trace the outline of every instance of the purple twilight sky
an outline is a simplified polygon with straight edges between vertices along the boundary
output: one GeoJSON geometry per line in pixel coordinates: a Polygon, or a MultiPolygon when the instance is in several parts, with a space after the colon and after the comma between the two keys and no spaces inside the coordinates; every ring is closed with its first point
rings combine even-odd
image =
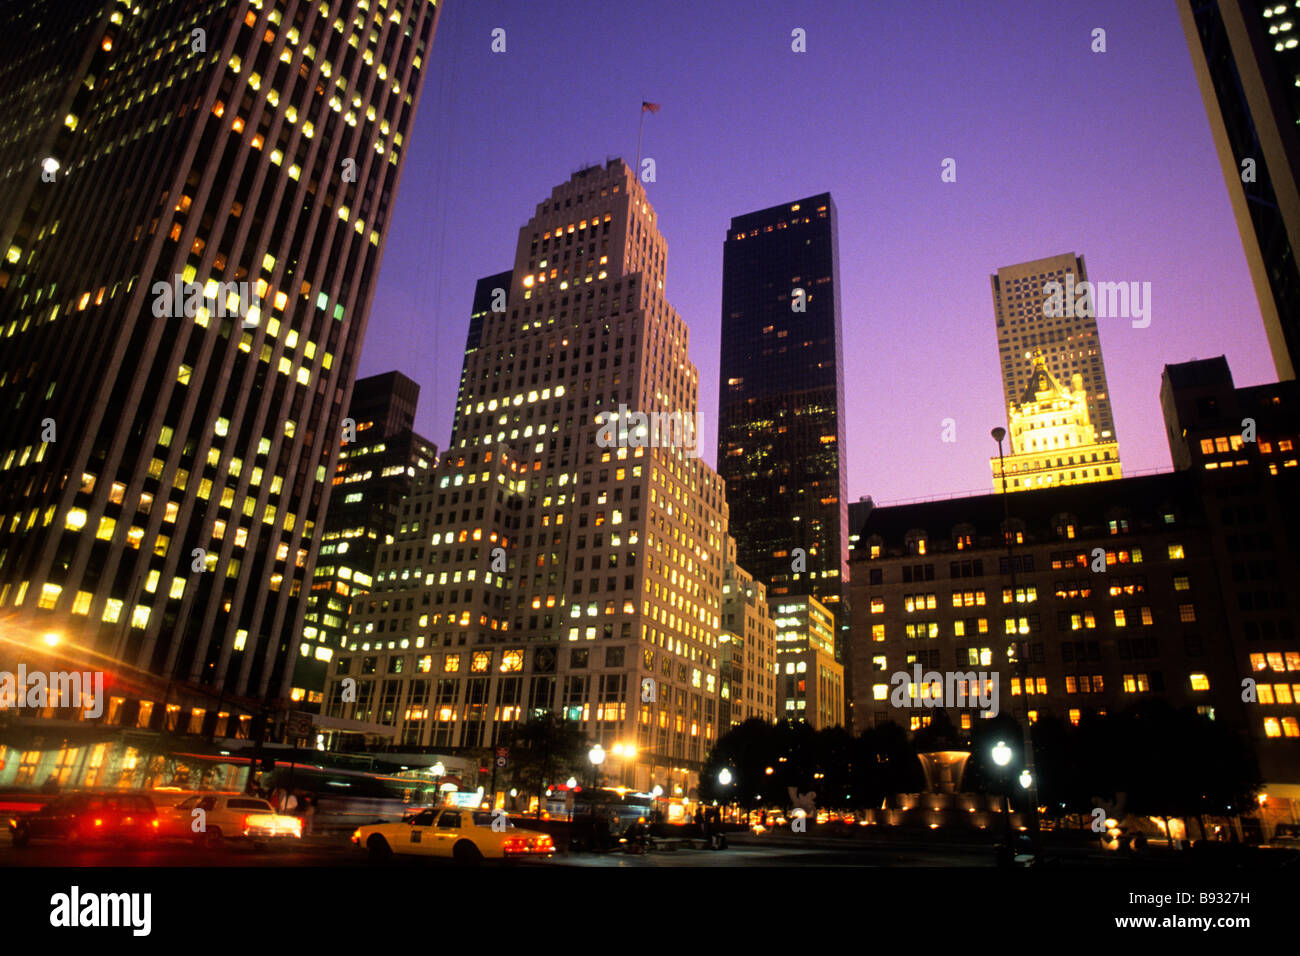
{"type": "Polygon", "coordinates": [[[838,207],[849,501],[870,493],[877,502],[990,489],[991,426],[1005,424],[989,277],[1000,266],[1070,251],[1084,256],[1092,280],[1151,282],[1151,324],[1139,330],[1126,319],[1098,319],[1125,471],[1170,468],[1157,396],[1162,364],[1226,354],[1238,386],[1276,380],[1253,290],[1174,1],[914,0],[815,2],[532,3],[448,0],[436,36],[363,352],[362,376],[397,368],[422,385],[418,428],[442,448],[449,436],[475,279],[512,267],[517,233],[541,200],[578,168],[618,154],[633,162],[641,99],[662,103],[662,111],[646,117],[642,152],[657,162],[657,181],[646,185],[668,243],[666,294],[691,330],[690,355],[700,371],[704,458],[715,463],[722,247],[730,217],[829,189],[838,207]],[[957,182],[939,180],[944,157],[957,159],[957,182]],[[1107,53],[1089,51],[1095,27],[1105,28],[1107,53]],[[492,30],[506,30],[506,53],[490,52],[492,30]],[[805,29],[807,53],[791,52],[791,31],[805,29]],[[956,443],[941,442],[941,421],[956,419],[956,443]]]}

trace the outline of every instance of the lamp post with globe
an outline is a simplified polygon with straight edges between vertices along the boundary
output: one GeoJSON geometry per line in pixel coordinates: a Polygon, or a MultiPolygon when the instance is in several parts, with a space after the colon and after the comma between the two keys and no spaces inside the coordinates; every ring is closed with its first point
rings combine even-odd
{"type": "Polygon", "coordinates": [[[597,828],[596,811],[596,792],[599,782],[600,767],[606,759],[606,751],[598,742],[589,751],[588,758],[592,766],[592,786],[589,796],[589,812],[591,823],[591,845],[593,850],[595,849],[597,828]]]}
{"type": "MultiPolygon", "coordinates": [[[[1033,841],[1038,831],[1036,779],[1032,771],[1034,759],[1033,750],[1032,727],[1027,700],[1029,682],[1034,679],[1029,676],[1029,641],[1016,640],[1014,644],[1015,650],[1014,671],[1026,700],[1023,730],[1025,767],[1029,782],[1023,785],[1027,792],[1029,803],[1028,828],[1033,841]]],[[[995,426],[990,433],[997,445],[1004,511],[1003,533],[1006,550],[1007,573],[1010,581],[1011,612],[1017,639],[1020,634],[1016,557],[1013,553],[1013,531],[1010,520],[1010,502],[1003,451],[1003,442],[1007,435],[1006,430],[995,426]]]]}
{"type": "MultiPolygon", "coordinates": [[[[1013,833],[1011,821],[1011,809],[1009,787],[1004,779],[1003,795],[1005,828],[1006,853],[1010,854],[1010,859],[1014,859],[1013,842],[1013,833]]],[[[1011,761],[1013,753],[1010,747],[1002,740],[998,740],[992,749],[991,754],[994,764],[1001,769],[1005,769],[1011,761]]]]}
{"type": "Polygon", "coordinates": [[[446,772],[444,764],[439,760],[430,768],[435,780],[435,795],[434,804],[440,806],[444,801],[441,786],[441,781],[446,772]]]}
{"type": "MultiPolygon", "coordinates": [[[[734,778],[732,773],[729,768],[724,767],[719,771],[717,779],[720,786],[724,788],[729,787],[732,783],[734,778]]],[[[728,805],[728,802],[724,800],[724,807],[728,805]]]]}

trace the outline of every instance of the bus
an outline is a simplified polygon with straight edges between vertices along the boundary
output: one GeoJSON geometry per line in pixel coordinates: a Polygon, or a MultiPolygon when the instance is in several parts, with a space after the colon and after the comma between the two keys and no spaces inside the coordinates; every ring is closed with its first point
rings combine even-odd
{"type": "Polygon", "coordinates": [[[262,786],[269,791],[280,789],[306,793],[314,802],[313,828],[321,830],[352,829],[359,825],[377,822],[396,822],[407,813],[436,804],[436,792],[434,781],[362,771],[306,765],[277,760],[274,770],[263,775],[262,786]]]}
{"type": "Polygon", "coordinates": [[[608,788],[595,789],[585,788],[575,792],[558,789],[548,791],[543,810],[552,819],[569,819],[570,815],[576,818],[586,816],[594,808],[597,813],[613,819],[614,823],[620,831],[628,825],[639,820],[648,823],[654,818],[656,798],[650,793],[608,788]]]}

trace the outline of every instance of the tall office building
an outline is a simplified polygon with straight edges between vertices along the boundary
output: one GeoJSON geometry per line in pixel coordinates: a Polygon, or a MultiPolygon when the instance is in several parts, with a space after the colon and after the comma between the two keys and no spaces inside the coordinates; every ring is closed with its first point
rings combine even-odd
{"type": "Polygon", "coordinates": [[[728,535],[725,540],[726,558],[724,569],[720,658],[719,708],[722,733],[750,718],[757,718],[772,723],[776,718],[776,633],[771,610],[767,602],[765,586],[736,563],[735,539],[728,535]]]}
{"type": "Polygon", "coordinates": [[[1300,555],[1295,544],[1300,538],[1300,388],[1295,380],[1236,388],[1225,357],[1164,366],[1160,396],[1173,467],[1197,478],[1213,533],[1211,548],[1220,570],[1217,580],[1224,604],[1232,611],[1216,636],[1229,650],[1236,666],[1231,689],[1239,696],[1245,694],[1244,677],[1255,680],[1255,699],[1245,706],[1249,733],[1258,755],[1267,798],[1260,808],[1260,815],[1288,808],[1290,820],[1300,808],[1300,612],[1292,594],[1300,573],[1300,555]],[[1243,435],[1243,422],[1252,428],[1243,435]]]}
{"type": "Polygon", "coordinates": [[[847,473],[836,213],[830,194],[825,193],[733,218],[724,247],[718,450],[718,468],[726,483],[732,535],[736,538],[739,564],[767,585],[769,603],[774,606],[791,596],[814,595],[836,615],[836,657],[847,626],[844,601],[847,576],[847,473]],[[800,557],[807,563],[802,571],[795,569],[800,557]]]}
{"type": "Polygon", "coordinates": [[[1178,8],[1264,322],[1265,329],[1279,379],[1293,379],[1300,350],[1300,271],[1295,252],[1300,248],[1300,139],[1295,128],[1300,118],[1300,9],[1295,5],[1254,0],[1179,0],[1178,8]]]}
{"type": "Polygon", "coordinates": [[[997,338],[1004,391],[1004,403],[1009,407],[1020,402],[1038,373],[1034,357],[1037,350],[1043,351],[1046,368],[1057,382],[1071,382],[1076,373],[1081,377],[1087,397],[1088,420],[1094,428],[1099,442],[1117,441],[1096,316],[1076,314],[1072,307],[1062,315],[1045,315],[1048,297],[1043,288],[1055,281],[1073,290],[1088,279],[1084,259],[1070,253],[1003,267],[990,277],[995,311],[997,338]]]}
{"type": "Polygon", "coordinates": [[[835,640],[833,615],[821,602],[810,596],[786,598],[772,604],[776,633],[777,715],[788,720],[806,722],[816,730],[845,725],[845,705],[844,666],[834,658],[835,640]]]}
{"type": "Polygon", "coordinates": [[[350,606],[371,588],[381,547],[391,544],[398,529],[398,513],[419,477],[437,465],[436,445],[414,432],[414,420],[420,386],[401,373],[394,371],[357,380],[352,392],[317,561],[312,580],[291,695],[306,710],[319,710],[329,661],[344,644],[350,606]]]}
{"type": "Polygon", "coordinates": [[[0,92],[6,116],[0,135],[0,191],[6,264],[0,279],[0,516],[0,612],[6,620],[6,654],[25,655],[45,633],[61,655],[113,660],[115,686],[133,688],[106,708],[109,723],[229,736],[245,732],[256,701],[287,697],[347,401],[438,13],[431,2],[391,0],[387,5],[294,0],[8,3],[0,9],[0,92]]]}
{"type": "Polygon", "coordinates": [[[605,773],[645,790],[658,783],[669,797],[687,797],[718,728],[718,661],[726,510],[721,479],[687,447],[640,431],[632,414],[696,415],[698,374],[688,357],[688,328],[663,295],[667,247],[643,188],[621,159],[578,171],[542,202],[521,232],[505,295],[496,295],[489,279],[479,282],[471,328],[451,441],[431,478],[417,489],[400,518],[407,528],[381,556],[374,592],[353,613],[348,651],[336,661],[327,693],[328,715],[392,727],[392,736],[410,745],[455,748],[508,744],[517,721],[549,711],[562,713],[612,754],[605,773]],[[356,681],[355,701],[346,699],[348,677],[356,681]]]}
{"type": "MultiPolygon", "coordinates": [[[[413,431],[420,390],[419,384],[397,370],[360,379],[355,382],[344,421],[352,420],[358,441],[363,434],[369,439],[413,431]]],[[[345,426],[343,442],[350,444],[350,437],[345,426]]]]}

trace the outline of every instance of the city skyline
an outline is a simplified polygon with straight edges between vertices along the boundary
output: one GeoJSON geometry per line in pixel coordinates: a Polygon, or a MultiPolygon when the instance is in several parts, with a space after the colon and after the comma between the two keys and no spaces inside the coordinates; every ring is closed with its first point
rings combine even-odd
{"type": "MultiPolygon", "coordinates": [[[[1293,361],[1300,338],[1300,0],[1057,0],[899,0],[656,6],[387,0],[0,0],[0,497],[0,864],[19,876],[18,922],[115,925],[213,909],[170,873],[266,869],[279,938],[331,922],[316,912],[339,880],[305,869],[366,866],[360,895],[384,884],[384,865],[431,862],[577,867],[1034,866],[1038,893],[1060,872],[1144,883],[1125,908],[1173,905],[1157,884],[1219,868],[1268,882],[1300,849],[1300,387],[1293,361]],[[160,888],[126,893],[49,893],[71,867],[128,867],[160,888]]],[[[1262,898],[1243,916],[1218,907],[1172,925],[1245,926],[1285,908],[1262,898]]],[[[619,901],[617,876],[592,903],[549,900],[544,925],[619,901]]],[[[460,886],[455,875],[404,869],[392,883],[460,886]]],[[[393,894],[349,923],[413,911],[393,894]]],[[[1108,925],[1118,892],[1086,917],[1108,925]]]]}
{"type": "Polygon", "coordinates": [[[420,381],[426,398],[418,426],[441,445],[454,401],[464,316],[477,278],[509,260],[508,237],[484,226],[529,201],[527,193],[608,155],[634,156],[640,100],[663,104],[644,121],[641,155],[656,159],[656,182],[644,184],[661,217],[673,268],[667,291],[693,332],[699,354],[704,459],[715,463],[723,240],[730,218],[795,197],[829,190],[839,207],[846,370],[860,370],[867,355],[890,375],[851,375],[847,385],[848,501],[870,493],[878,502],[985,488],[992,426],[1005,422],[987,277],[1001,266],[1072,250],[1087,257],[1093,281],[1151,281],[1154,301],[1151,326],[1137,329],[1124,319],[1099,319],[1126,474],[1171,468],[1151,388],[1164,364],[1226,352],[1241,385],[1275,380],[1274,366],[1176,8],[1113,4],[1015,5],[997,16],[957,7],[936,23],[911,18],[903,5],[885,5],[873,18],[845,19],[826,3],[792,14],[761,7],[739,32],[731,23],[667,11],[651,25],[636,21],[636,44],[592,43],[631,29],[635,15],[612,10],[585,17],[579,5],[571,22],[600,24],[575,30],[528,12],[453,8],[440,24],[457,51],[450,63],[434,63],[424,128],[412,143],[414,168],[432,169],[429,179],[408,178],[393,228],[398,232],[380,281],[362,374],[400,368],[420,381]],[[541,46],[596,61],[608,78],[584,110],[518,100],[541,46]],[[543,125],[554,130],[525,154],[493,148],[494,139],[543,125]],[[726,52],[727,61],[772,64],[735,85],[712,64],[726,52]],[[1042,120],[1068,98],[1072,113],[1064,137],[1042,136],[1042,120]],[[980,54],[993,41],[1021,51],[1015,73],[980,54]],[[885,91],[844,67],[870,62],[885,91]],[[1108,53],[1090,52],[1090,30],[1108,29],[1108,53]],[[793,26],[807,30],[807,54],[789,51],[793,26]],[[507,53],[490,52],[490,30],[507,29],[507,53]],[[957,158],[957,183],[941,183],[940,162],[957,158]],[[942,420],[956,419],[957,442],[941,442],[942,420]],[[892,382],[925,381],[903,400],[892,382]],[[1015,107],[991,123],[990,101],[1015,107]],[[922,75],[911,63],[934,57],[936,68],[922,75]],[[669,44],[680,67],[660,69],[669,44]],[[440,155],[460,156],[453,170],[438,167],[440,155]]]}

